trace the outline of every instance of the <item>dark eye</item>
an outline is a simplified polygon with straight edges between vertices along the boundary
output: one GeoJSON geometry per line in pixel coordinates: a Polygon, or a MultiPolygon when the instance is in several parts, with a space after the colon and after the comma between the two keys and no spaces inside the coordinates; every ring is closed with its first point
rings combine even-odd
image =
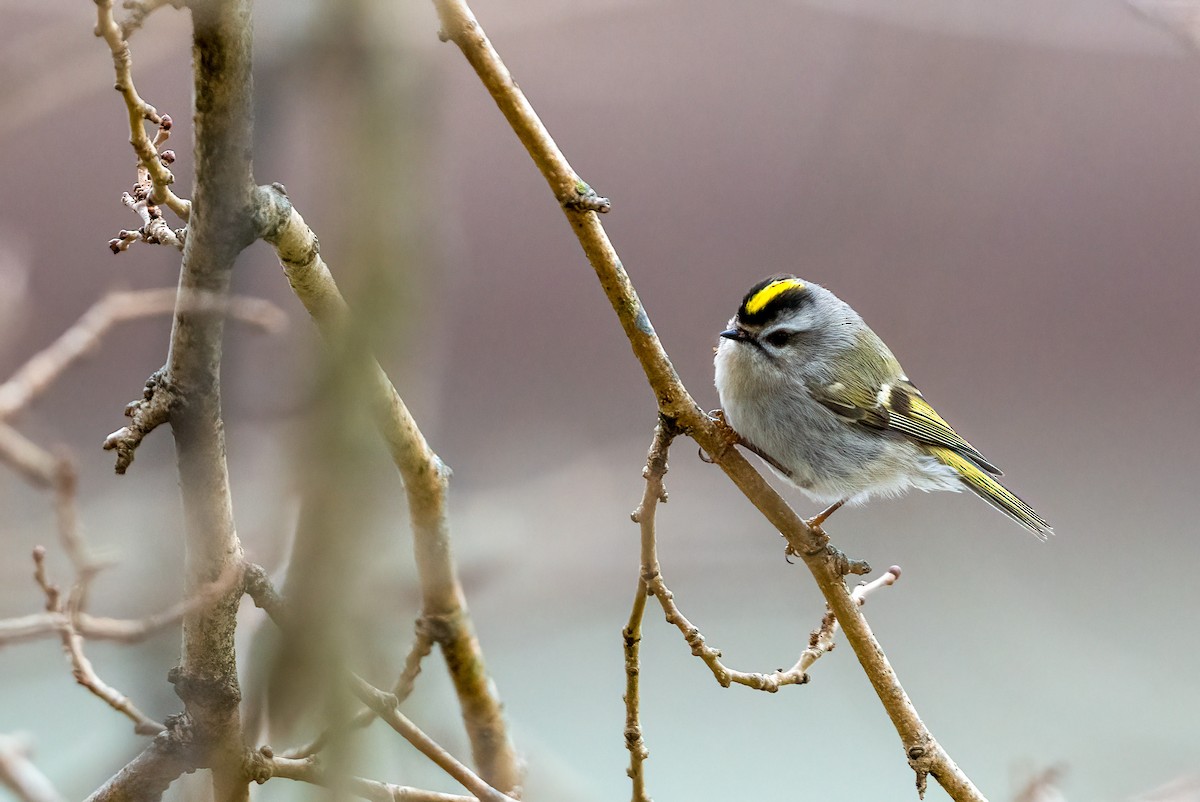
{"type": "Polygon", "coordinates": [[[788,344],[795,333],[787,330],[776,330],[768,335],[764,338],[767,343],[773,347],[780,348],[788,344]]]}

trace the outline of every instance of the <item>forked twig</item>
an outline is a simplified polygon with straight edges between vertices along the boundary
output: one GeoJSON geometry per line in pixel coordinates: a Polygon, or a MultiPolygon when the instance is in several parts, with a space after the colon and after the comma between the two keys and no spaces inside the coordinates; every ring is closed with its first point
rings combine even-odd
{"type": "MultiPolygon", "coordinates": [[[[667,621],[680,630],[693,653],[703,661],[723,687],[737,684],[772,693],[784,686],[804,684],[809,681],[807,671],[817,659],[833,648],[833,639],[839,625],[831,611],[824,617],[820,627],[812,633],[809,645],[790,669],[766,673],[743,672],[728,668],[721,660],[721,652],[708,645],[700,631],[681,612],[663,578],[657,554],[656,535],[656,506],[667,501],[664,478],[668,468],[667,457],[670,443],[680,433],[669,421],[659,420],[643,472],[645,488],[642,500],[632,517],[641,529],[641,571],[630,618],[623,632],[626,674],[626,714],[625,741],[631,757],[628,773],[633,785],[632,802],[650,802],[645,787],[643,763],[649,756],[639,718],[639,647],[646,596],[653,596],[659,601],[667,621]]],[[[900,575],[900,569],[894,566],[881,577],[869,583],[861,583],[850,596],[862,605],[867,595],[881,587],[893,584],[900,575]]]]}
{"type": "Polygon", "coordinates": [[[45,572],[45,548],[37,547],[33,552],[35,567],[34,577],[45,596],[47,611],[63,614],[64,624],[59,631],[64,651],[72,667],[72,674],[76,681],[110,706],[133,721],[135,732],[142,735],[154,735],[163,730],[164,725],[148,717],[128,698],[102,680],[97,674],[83,650],[83,639],[76,629],[73,620],[82,604],[84,591],[91,576],[80,576],[65,601],[62,597],[59,589],[49,581],[45,572]]]}
{"type": "Polygon", "coordinates": [[[144,120],[154,124],[162,131],[170,128],[169,116],[165,129],[162,115],[138,94],[132,78],[132,60],[126,38],[144,19],[144,14],[136,25],[126,26],[117,23],[113,11],[113,0],[96,0],[97,12],[96,35],[105,41],[112,55],[116,78],[115,87],[121,94],[127,109],[131,137],[130,141],[139,160],[139,168],[145,171],[151,188],[148,198],[154,204],[166,205],[182,220],[187,221],[190,215],[191,202],[180,198],[171,191],[170,186],[174,181],[174,177],[160,156],[157,146],[146,133],[144,120]]]}
{"type": "MultiPolygon", "coordinates": [[[[416,678],[420,672],[422,660],[431,653],[435,641],[428,628],[423,626],[418,618],[414,641],[405,659],[404,667],[391,692],[397,698],[397,704],[403,703],[412,692],[416,678]]],[[[352,731],[369,726],[378,716],[373,709],[364,707],[346,721],[328,728],[322,732],[312,742],[287,752],[282,756],[291,759],[304,759],[319,753],[325,746],[352,731]]]]}

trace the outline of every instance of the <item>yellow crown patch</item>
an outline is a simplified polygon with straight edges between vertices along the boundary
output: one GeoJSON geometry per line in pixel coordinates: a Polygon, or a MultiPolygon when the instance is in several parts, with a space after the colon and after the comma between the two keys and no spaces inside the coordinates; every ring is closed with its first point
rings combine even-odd
{"type": "Polygon", "coordinates": [[[802,290],[805,286],[804,282],[795,278],[787,278],[775,281],[769,284],[752,296],[745,304],[745,312],[750,315],[755,315],[762,311],[770,302],[784,292],[795,289],[802,290]]]}

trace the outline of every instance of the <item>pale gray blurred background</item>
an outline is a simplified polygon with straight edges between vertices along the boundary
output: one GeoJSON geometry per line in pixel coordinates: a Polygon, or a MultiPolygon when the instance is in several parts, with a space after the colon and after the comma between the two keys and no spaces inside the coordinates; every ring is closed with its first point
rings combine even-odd
{"type": "MultiPolygon", "coordinates": [[[[579,173],[615,205],[604,221],[678,370],[702,405],[714,408],[710,347],[748,285],[771,272],[791,271],[828,286],[861,311],[936,406],[1058,530],[1042,545],[971,496],[913,496],[838,513],[828,528],[838,545],[879,568],[901,564],[903,581],[870,601],[869,619],[928,726],[988,796],[1008,799],[1035,770],[1062,764],[1067,799],[1119,802],[1200,770],[1198,434],[1200,303],[1200,62],[1179,40],[1114,0],[683,2],[477,0],[479,19],[579,173]]],[[[456,47],[438,44],[433,9],[423,2],[290,3],[274,0],[257,6],[258,180],[284,182],[346,289],[379,318],[381,358],[453,474],[453,534],[477,628],[529,771],[529,799],[626,799],[621,637],[637,575],[637,530],[629,521],[655,416],[652,398],[595,279],[545,185],[456,47]]],[[[178,254],[145,245],[114,258],[106,240],[137,222],[118,200],[135,176],[124,116],[90,2],[7,0],[0,48],[0,374],[5,376],[109,289],[174,285],[178,254]]],[[[811,685],[770,695],[720,687],[652,608],[642,648],[649,788],[656,799],[914,799],[900,743],[846,646],[819,661],[811,685]]],[[[82,467],[83,522],[91,539],[121,560],[95,586],[96,613],[141,616],[177,599],[182,555],[171,438],[164,430],[146,440],[128,477],[115,477],[100,443],[165,355],[168,320],[124,326],[16,422],[32,438],[72,449],[82,467]]],[[[781,541],[728,482],[684,441],[675,448],[660,528],[663,571],[684,611],[738,669],[769,670],[792,664],[823,609],[805,568],[784,563],[781,541]]],[[[276,301],[290,313],[290,332],[274,339],[231,323],[224,383],[236,515],[249,556],[279,571],[296,517],[297,443],[310,425],[315,338],[266,246],[254,246],[238,264],[237,290],[276,301]]],[[[83,797],[140,748],[129,724],[73,683],[55,640],[0,649],[0,731],[32,733],[39,763],[69,797],[83,797]]],[[[388,684],[409,639],[415,592],[401,489],[382,452],[369,454],[381,506],[367,537],[376,556],[348,588],[368,675],[388,684]]],[[[53,536],[49,499],[0,471],[0,617],[38,610],[28,551],[44,541],[62,581],[68,569],[53,536]]],[[[167,8],[132,41],[141,94],[175,118],[180,192],[190,194],[188,18],[167,8]]],[[[177,657],[177,638],[168,632],[138,647],[89,646],[98,672],[159,719],[178,708],[165,675],[177,657]]],[[[435,654],[406,710],[460,756],[466,749],[435,654]]],[[[455,791],[397,738],[379,731],[366,774],[455,791]]],[[[312,798],[309,789],[273,780],[262,799],[312,798]]],[[[802,515],[815,507],[789,491],[802,515]]]]}

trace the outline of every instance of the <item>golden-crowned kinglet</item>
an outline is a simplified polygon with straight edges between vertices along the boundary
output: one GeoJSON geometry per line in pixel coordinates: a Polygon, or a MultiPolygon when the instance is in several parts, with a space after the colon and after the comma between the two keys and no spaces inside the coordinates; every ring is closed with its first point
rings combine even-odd
{"type": "Polygon", "coordinates": [[[815,500],[833,505],[814,521],[818,523],[843,503],[860,503],[874,496],[893,496],[915,487],[924,491],[969,489],[1042,539],[1053,530],[1030,506],[995,480],[1002,472],[949,426],[922,397],[889,349],[851,307],[824,288],[787,274],[765,279],[750,289],[720,340],[715,357],[715,381],[725,418],[748,448],[763,457],[775,471],[815,500]]]}

